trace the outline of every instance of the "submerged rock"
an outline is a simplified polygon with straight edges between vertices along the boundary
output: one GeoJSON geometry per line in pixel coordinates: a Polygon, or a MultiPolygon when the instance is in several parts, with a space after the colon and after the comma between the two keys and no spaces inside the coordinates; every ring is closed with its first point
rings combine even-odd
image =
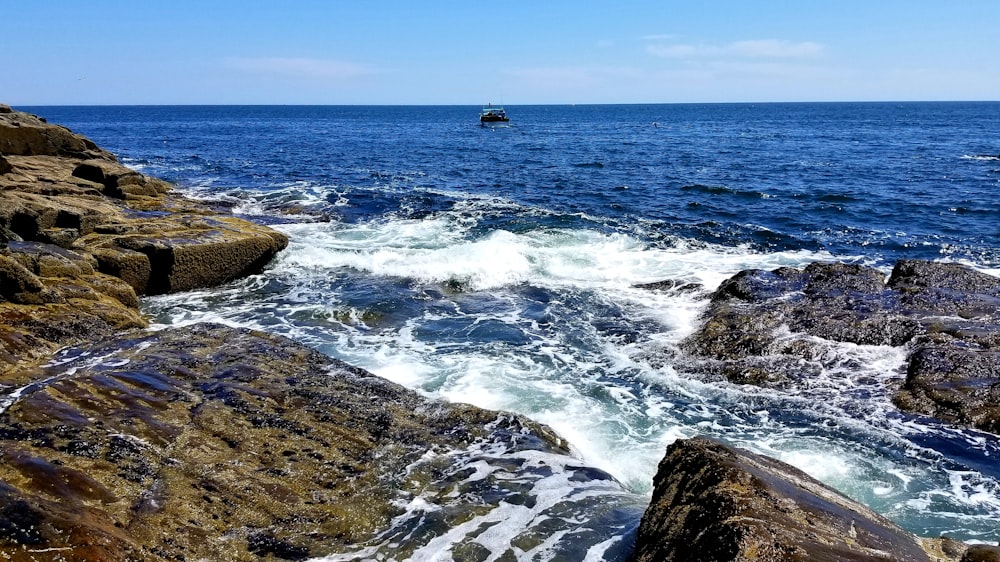
{"type": "Polygon", "coordinates": [[[787,464],[705,438],[675,441],[668,449],[655,477],[652,502],[641,521],[632,562],[728,562],[732,561],[793,562],[899,561],[908,562],[958,560],[965,546],[949,541],[922,541],[864,506],[849,499],[787,464]]]}
{"type": "Polygon", "coordinates": [[[813,376],[808,366],[818,354],[809,340],[783,337],[783,330],[834,341],[868,345],[909,346],[906,380],[895,397],[895,403],[906,411],[934,416],[946,421],[1000,434],[1000,279],[959,264],[906,260],[898,262],[887,282],[883,273],[871,267],[834,263],[814,263],[803,269],[781,268],[773,271],[747,270],[723,282],[713,295],[702,326],[681,345],[695,357],[710,360],[701,370],[720,374],[734,383],[779,387],[813,376]]]}
{"type": "MultiPolygon", "coordinates": [[[[432,485],[431,475],[450,469],[439,461],[476,443],[494,443],[490,447],[564,454],[567,446],[547,429],[515,416],[423,399],[413,392],[283,338],[217,325],[196,325],[66,350],[27,387],[7,397],[0,419],[0,555],[30,559],[25,552],[54,552],[73,560],[257,560],[258,556],[294,560],[330,553],[367,540],[387,527],[413,493],[432,485]]],[[[481,505],[462,516],[461,501],[446,489],[451,517],[470,518],[481,505]]],[[[528,463],[515,470],[516,458],[509,458],[510,479],[531,478],[517,472],[547,468],[528,463]]],[[[464,471],[457,482],[476,483],[464,471]]]]}

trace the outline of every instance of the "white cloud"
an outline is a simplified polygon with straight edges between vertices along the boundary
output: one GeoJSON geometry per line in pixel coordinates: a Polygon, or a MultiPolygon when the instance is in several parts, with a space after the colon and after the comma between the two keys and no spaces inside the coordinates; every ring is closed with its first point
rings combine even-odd
{"type": "Polygon", "coordinates": [[[343,79],[376,74],[375,70],[366,66],[343,61],[324,59],[276,57],[259,57],[257,58],[231,58],[226,60],[227,66],[245,71],[264,74],[270,74],[317,79],[343,79]]]}
{"type": "Polygon", "coordinates": [[[767,39],[763,40],[754,40],[738,41],[722,45],[698,44],[668,44],[656,43],[647,46],[647,52],[658,57],[681,59],[704,58],[730,58],[734,57],[749,58],[807,58],[821,55],[824,49],[823,45],[813,42],[795,42],[783,40],[767,39]]]}

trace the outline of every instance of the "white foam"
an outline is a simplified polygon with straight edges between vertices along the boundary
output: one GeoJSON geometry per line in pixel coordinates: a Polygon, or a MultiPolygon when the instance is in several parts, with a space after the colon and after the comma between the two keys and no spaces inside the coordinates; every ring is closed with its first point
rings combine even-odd
{"type": "Polygon", "coordinates": [[[525,282],[548,287],[625,288],[638,284],[671,279],[700,284],[712,290],[731,274],[749,267],[771,268],[802,264],[832,256],[810,252],[784,252],[758,256],[747,249],[732,250],[715,247],[691,248],[681,243],[675,247],[653,248],[628,235],[581,230],[540,230],[519,234],[498,230],[476,239],[467,239],[468,226],[448,216],[419,220],[395,220],[354,225],[332,224],[302,224],[278,226],[292,238],[292,251],[285,254],[281,266],[307,269],[348,267],[378,275],[410,278],[425,282],[462,281],[473,290],[486,290],[525,282]]]}
{"type": "MultiPolygon", "coordinates": [[[[443,451],[424,456],[405,469],[407,473],[422,472],[424,467],[433,463],[433,473],[446,483],[450,475],[463,474],[473,469],[461,482],[476,482],[492,475],[494,492],[509,488],[532,501],[520,502],[501,502],[481,506],[476,499],[459,494],[448,485],[423,487],[419,493],[397,504],[404,512],[395,517],[388,528],[366,546],[346,552],[313,559],[317,562],[383,559],[387,551],[393,555],[402,548],[407,550],[406,561],[452,560],[452,548],[460,544],[477,544],[491,554],[486,560],[497,560],[513,552],[518,561],[552,559],[564,546],[563,541],[574,542],[580,540],[578,533],[586,527],[586,520],[569,510],[554,508],[587,503],[593,498],[607,498],[610,502],[622,496],[621,488],[613,480],[575,481],[573,467],[579,463],[575,458],[532,450],[512,451],[497,443],[478,442],[463,450],[443,451]],[[440,503],[444,503],[453,511],[463,502],[469,502],[471,517],[444,530],[436,529],[434,534],[421,531],[421,525],[428,515],[442,510],[440,503]],[[544,539],[528,549],[519,548],[517,538],[538,528],[553,518],[564,519],[565,525],[544,533],[544,539]],[[511,460],[519,461],[520,471],[510,472],[511,460]]],[[[595,556],[615,543],[620,537],[605,538],[608,532],[597,530],[597,543],[587,550],[595,556]]]]}
{"type": "MultiPolygon", "coordinates": [[[[796,267],[835,257],[818,252],[757,253],[746,247],[730,248],[676,240],[660,245],[647,244],[632,236],[584,230],[477,231],[476,200],[458,202],[463,211],[416,220],[392,218],[360,224],[297,224],[280,226],[292,242],[263,275],[227,289],[150,299],[164,323],[181,324],[205,319],[278,331],[429,396],[524,414],[555,429],[571,443],[583,462],[608,472],[635,492],[646,494],[665,447],[677,439],[706,434],[785,461],[892,516],[932,522],[930,513],[959,511],[958,505],[973,515],[962,518],[966,536],[982,528],[976,517],[1000,514],[996,482],[964,475],[958,484],[941,467],[942,455],[919,443],[942,434],[942,427],[899,415],[891,399],[891,387],[901,378],[906,349],[834,343],[781,329],[775,336],[788,344],[801,339],[816,355],[802,361],[817,374],[779,391],[734,385],[709,378],[687,365],[674,363],[680,341],[696,329],[707,302],[703,297],[738,270],[796,267]],[[336,283],[343,276],[404,284],[419,295],[421,286],[434,289],[434,306],[416,312],[401,323],[365,324],[364,315],[336,283]],[[425,332],[442,323],[449,326],[502,325],[523,336],[523,341],[478,341],[473,337],[436,340],[425,332]],[[664,280],[702,285],[694,291],[638,289],[634,285],[664,280]],[[545,289],[532,318],[523,314],[525,288],[545,289]],[[289,287],[271,298],[262,290],[271,278],[289,287]],[[603,322],[619,323],[626,335],[598,329],[603,322]],[[457,294],[442,289],[457,281],[457,294]]],[[[473,478],[492,477],[485,465],[471,466],[473,478]]],[[[972,443],[969,448],[987,453],[988,445],[972,443]]],[[[501,514],[512,521],[523,515],[514,511],[501,514]]]]}

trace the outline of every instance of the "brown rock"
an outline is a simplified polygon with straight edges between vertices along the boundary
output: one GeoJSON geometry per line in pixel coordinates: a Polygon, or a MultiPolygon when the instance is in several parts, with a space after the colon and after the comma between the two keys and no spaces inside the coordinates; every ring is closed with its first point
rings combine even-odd
{"type": "Polygon", "coordinates": [[[51,244],[70,249],[92,261],[100,272],[121,278],[139,294],[156,294],[214,286],[261,270],[287,243],[287,237],[269,228],[229,216],[223,216],[198,203],[169,195],[167,183],[138,173],[119,164],[113,156],[97,149],[90,141],[32,115],[14,111],[0,116],[0,152],[6,152],[15,172],[0,176],[0,233],[10,233],[4,240],[14,238],[51,244]]]}
{"type": "Polygon", "coordinates": [[[49,244],[13,241],[6,250],[0,251],[0,385],[6,382],[17,384],[29,382],[24,372],[13,376],[10,372],[19,361],[27,361],[44,356],[59,347],[110,335],[120,330],[145,326],[146,322],[138,311],[138,300],[133,289],[122,280],[96,272],[93,261],[79,254],[49,244]]]}
{"type": "Polygon", "coordinates": [[[188,290],[221,284],[240,277],[258,272],[281,250],[287,246],[287,237],[269,228],[230,217],[212,217],[185,215],[173,215],[153,221],[156,229],[151,232],[134,232],[121,235],[94,233],[77,240],[74,247],[95,256],[102,272],[122,278],[140,294],[158,294],[188,290]]]}
{"type": "Polygon", "coordinates": [[[0,112],[0,153],[10,155],[35,156],[39,155],[62,156],[77,158],[98,158],[114,161],[115,157],[110,153],[99,148],[91,141],[65,128],[48,124],[37,116],[21,112],[12,111],[8,112],[0,112]]]}
{"type": "Polygon", "coordinates": [[[991,545],[978,544],[970,546],[961,560],[961,562],[1000,562],[1000,547],[991,545]]]}
{"type": "Polygon", "coordinates": [[[638,532],[633,562],[707,562],[750,561],[767,562],[930,561],[919,540],[886,519],[787,464],[704,438],[676,441],[668,449],[655,478],[652,502],[643,517],[638,532]]]}
{"type": "MultiPolygon", "coordinates": [[[[328,554],[372,538],[401,510],[395,503],[428,491],[426,475],[413,464],[429,452],[462,450],[485,440],[503,446],[565,454],[565,445],[545,429],[520,418],[461,405],[428,401],[411,391],[282,338],[215,325],[198,325],[191,328],[139,334],[64,352],[60,364],[42,369],[37,378],[46,380],[27,389],[0,414],[0,557],[22,556],[25,551],[56,553],[73,560],[218,560],[301,559],[328,554]]],[[[443,487],[441,499],[456,518],[482,508],[443,487]]],[[[429,470],[448,472],[442,454],[429,470]]],[[[502,472],[514,478],[518,469],[511,463],[502,472]]]]}
{"type": "Polygon", "coordinates": [[[12,258],[0,254],[0,298],[11,302],[25,304],[39,304],[45,301],[43,295],[45,285],[29,270],[12,258]]]}
{"type": "Polygon", "coordinates": [[[94,159],[82,162],[73,169],[72,176],[99,184],[103,186],[102,193],[107,196],[123,200],[128,195],[155,197],[167,192],[167,183],[146,177],[115,162],[94,159]]]}

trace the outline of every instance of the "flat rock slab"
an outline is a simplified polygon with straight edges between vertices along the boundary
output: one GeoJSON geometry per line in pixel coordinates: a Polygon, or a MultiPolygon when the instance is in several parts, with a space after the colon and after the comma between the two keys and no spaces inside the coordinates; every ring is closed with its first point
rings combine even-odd
{"type": "MultiPolygon", "coordinates": [[[[0,558],[15,560],[257,560],[261,558],[298,560],[330,553],[370,538],[398,515],[405,482],[423,486],[411,466],[430,452],[458,451],[480,441],[565,455],[566,445],[546,429],[516,416],[427,400],[404,388],[280,337],[217,325],[195,325],[65,350],[29,385],[0,399],[0,558]]],[[[459,496],[450,496],[449,504],[460,505],[459,496]]]]}

